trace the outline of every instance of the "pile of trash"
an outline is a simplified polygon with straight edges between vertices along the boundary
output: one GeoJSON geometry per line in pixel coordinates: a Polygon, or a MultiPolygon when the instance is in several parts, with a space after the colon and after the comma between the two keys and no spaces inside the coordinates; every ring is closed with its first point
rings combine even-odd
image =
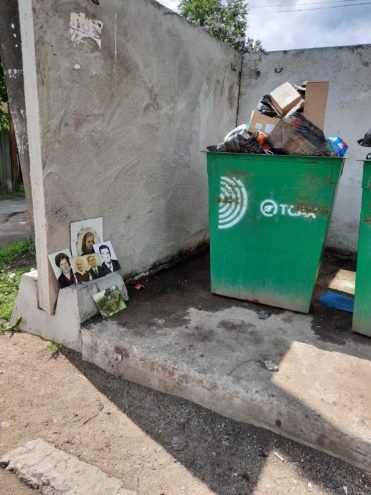
{"type": "Polygon", "coordinates": [[[270,154],[312,156],[332,156],[343,157],[348,149],[347,143],[341,137],[330,137],[326,138],[323,132],[329,82],[307,81],[300,85],[296,85],[286,82],[261,98],[256,109],[252,113],[249,123],[243,124],[229,132],[224,138],[224,142],[215,146],[208,146],[208,151],[243,153],[256,154],[270,154]]]}
{"type": "MultiPolygon", "coordinates": [[[[364,135],[364,137],[359,139],[357,142],[358,142],[358,144],[364,147],[371,147],[371,127],[364,135]]],[[[368,153],[366,157],[366,160],[371,160],[371,153],[368,153]]]]}

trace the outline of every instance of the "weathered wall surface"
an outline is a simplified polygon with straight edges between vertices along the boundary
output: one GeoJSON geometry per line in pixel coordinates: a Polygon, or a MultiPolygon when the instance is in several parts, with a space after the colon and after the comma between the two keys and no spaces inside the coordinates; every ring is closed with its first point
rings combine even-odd
{"type": "Polygon", "coordinates": [[[244,55],[238,122],[248,122],[252,111],[261,97],[286,80],[296,84],[306,80],[325,80],[330,82],[329,93],[325,124],[325,135],[330,136],[340,136],[348,142],[349,146],[346,163],[340,183],[327,242],[328,246],[344,249],[357,250],[359,217],[361,198],[362,164],[356,160],[363,160],[369,149],[360,147],[356,141],[362,137],[371,124],[370,117],[370,104],[371,92],[370,79],[371,57],[371,45],[299,50],[273,52],[262,55],[244,55]]]}
{"type": "Polygon", "coordinates": [[[204,155],[199,152],[219,140],[235,125],[241,58],[239,54],[200,30],[193,28],[173,12],[150,0],[106,0],[98,5],[86,0],[66,0],[55,2],[44,0],[32,0],[40,120],[41,147],[45,201],[45,221],[38,222],[40,229],[46,227],[48,253],[70,246],[69,222],[103,215],[105,240],[111,240],[120,259],[125,273],[140,272],[184,249],[192,248],[208,236],[207,176],[204,155]],[[95,40],[87,38],[79,44],[70,40],[69,22],[72,11],[103,22],[101,50],[95,40]]]}

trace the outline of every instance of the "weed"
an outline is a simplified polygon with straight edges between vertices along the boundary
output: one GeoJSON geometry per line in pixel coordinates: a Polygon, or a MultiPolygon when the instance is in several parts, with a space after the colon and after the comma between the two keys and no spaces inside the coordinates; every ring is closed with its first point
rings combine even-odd
{"type": "Polygon", "coordinates": [[[51,358],[56,358],[59,354],[60,350],[62,346],[61,344],[58,344],[54,342],[50,342],[48,348],[51,353],[50,359],[51,358]]]}
{"type": "Polygon", "coordinates": [[[9,322],[18,290],[21,277],[24,273],[30,271],[31,267],[30,263],[34,262],[33,250],[31,241],[27,240],[23,240],[11,244],[5,247],[0,249],[0,321],[9,322]]]}
{"type": "Polygon", "coordinates": [[[6,325],[2,323],[0,323],[0,333],[10,332],[12,337],[13,334],[14,335],[15,332],[19,332],[20,331],[19,326],[22,321],[23,317],[19,317],[13,325],[6,325]]]}

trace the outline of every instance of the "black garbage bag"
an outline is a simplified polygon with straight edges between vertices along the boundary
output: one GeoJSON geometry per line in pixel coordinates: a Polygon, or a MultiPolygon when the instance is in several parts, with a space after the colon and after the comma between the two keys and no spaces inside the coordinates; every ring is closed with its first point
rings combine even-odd
{"type": "Polygon", "coordinates": [[[257,110],[261,113],[267,116],[274,117],[278,117],[277,113],[274,109],[271,104],[271,97],[268,95],[264,95],[260,100],[257,107],[257,110]]]}
{"type": "Polygon", "coordinates": [[[294,113],[280,120],[276,125],[267,138],[268,143],[273,153],[280,154],[307,156],[329,156],[330,154],[326,144],[326,139],[322,130],[317,127],[299,112],[294,113]]]}
{"type": "Polygon", "coordinates": [[[365,134],[363,138],[360,139],[356,142],[362,146],[367,147],[371,147],[371,127],[365,134]]]}
{"type": "Polygon", "coordinates": [[[229,132],[224,138],[224,142],[220,144],[206,147],[209,152],[223,152],[240,153],[257,154],[261,154],[265,153],[263,148],[257,139],[257,133],[252,133],[248,131],[248,126],[245,124],[243,124],[229,132]]]}
{"type": "Polygon", "coordinates": [[[257,133],[253,133],[249,132],[246,126],[240,126],[235,129],[229,133],[226,137],[224,142],[222,145],[226,152],[246,153],[253,154],[261,154],[265,153],[263,148],[257,140],[257,133]]]}

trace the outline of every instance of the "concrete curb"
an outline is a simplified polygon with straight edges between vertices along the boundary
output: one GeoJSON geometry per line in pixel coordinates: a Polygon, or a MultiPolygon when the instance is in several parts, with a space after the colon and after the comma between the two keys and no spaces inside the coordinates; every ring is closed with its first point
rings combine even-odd
{"type": "Polygon", "coordinates": [[[371,473],[371,443],[364,439],[355,438],[342,430],[312,409],[305,406],[302,402],[294,400],[285,394],[279,394],[274,386],[268,387],[252,377],[248,377],[244,386],[233,384],[227,379],[217,379],[211,374],[203,374],[170,357],[167,359],[155,352],[145,352],[137,346],[125,342],[119,334],[115,337],[112,331],[100,326],[98,331],[82,328],[82,359],[95,364],[106,371],[120,377],[165,393],[184,398],[232,419],[264,428],[341,459],[371,473]]]}
{"type": "Polygon", "coordinates": [[[136,492],[124,489],[119,479],[109,476],[100,469],[96,467],[81,461],[76,457],[61,450],[40,438],[26,443],[25,446],[13,450],[0,459],[0,466],[16,473],[19,478],[32,488],[48,495],[99,495],[103,494],[118,495],[136,495],[136,492]]]}

